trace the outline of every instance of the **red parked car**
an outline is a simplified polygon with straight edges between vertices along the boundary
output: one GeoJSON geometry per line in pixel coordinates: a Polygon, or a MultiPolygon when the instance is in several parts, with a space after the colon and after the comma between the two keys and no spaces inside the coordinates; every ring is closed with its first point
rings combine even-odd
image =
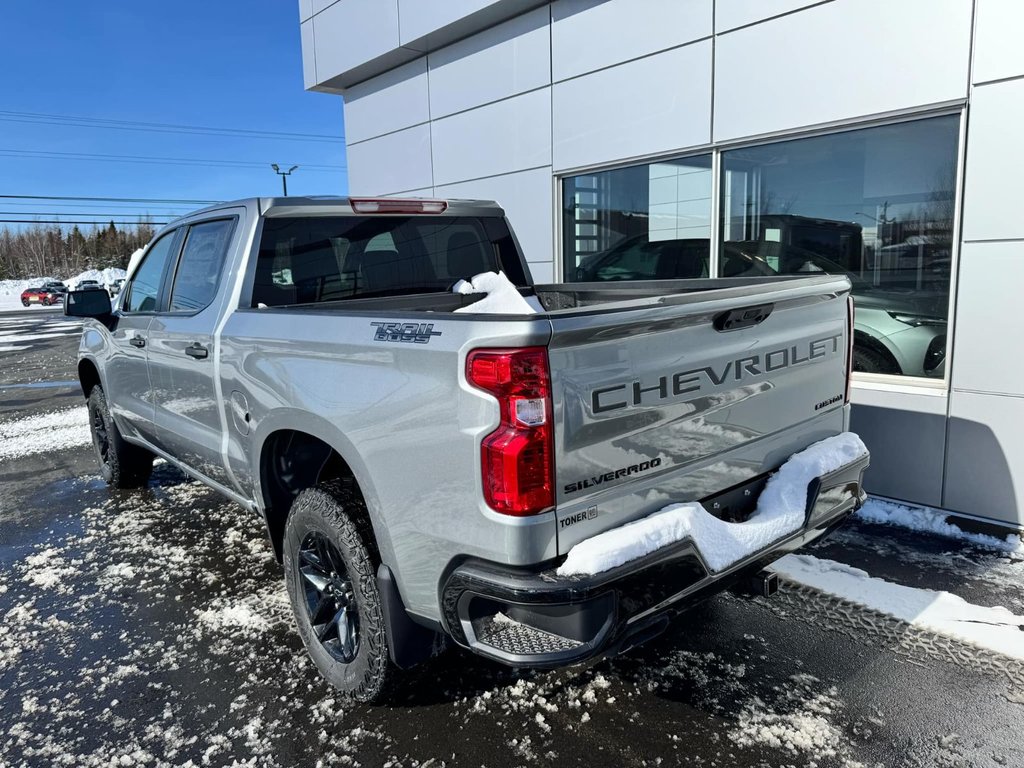
{"type": "Polygon", "coordinates": [[[63,298],[63,294],[46,286],[26,289],[21,295],[21,302],[26,308],[32,304],[41,304],[47,306],[53,305],[62,302],[63,298]]]}

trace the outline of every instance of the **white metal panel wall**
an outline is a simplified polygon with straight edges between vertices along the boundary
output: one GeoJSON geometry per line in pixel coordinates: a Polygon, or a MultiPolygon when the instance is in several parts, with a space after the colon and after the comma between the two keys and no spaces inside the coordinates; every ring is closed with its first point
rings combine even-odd
{"type": "Polygon", "coordinates": [[[982,240],[1024,238],[1024,218],[1021,214],[1020,181],[1024,172],[1024,142],[1018,140],[1019,126],[1024,125],[1024,79],[977,86],[973,89],[970,114],[965,185],[963,236],[965,240],[982,240]]]}
{"type": "Polygon", "coordinates": [[[397,48],[399,39],[398,12],[397,0],[339,0],[313,17],[313,39],[317,70],[321,79],[325,80],[334,74],[351,69],[397,48]]]}
{"type": "Polygon", "coordinates": [[[553,79],[558,81],[623,62],[710,36],[712,32],[712,0],[606,0],[602,3],[591,0],[559,0],[551,6],[552,21],[551,38],[553,79]]]}
{"type": "Polygon", "coordinates": [[[370,138],[430,121],[426,56],[401,66],[347,90],[345,98],[345,118],[346,140],[350,145],[370,138]]]}
{"type": "Polygon", "coordinates": [[[1024,527],[1024,485],[1021,474],[1024,463],[1024,438],[1021,427],[1024,422],[1024,398],[955,391],[951,394],[952,404],[948,429],[948,441],[943,504],[947,508],[968,514],[992,518],[1024,527]]]}
{"type": "Polygon", "coordinates": [[[303,77],[304,87],[308,89],[317,84],[315,61],[315,48],[313,40],[313,24],[311,20],[301,22],[300,29],[302,56],[303,77]]]}
{"type": "Polygon", "coordinates": [[[552,227],[554,206],[552,196],[551,167],[536,169],[437,187],[436,194],[443,198],[470,198],[495,200],[503,207],[511,223],[536,280],[551,281],[553,236],[552,227]]]}
{"type": "MultiPolygon", "coordinates": [[[[312,13],[315,14],[319,13],[331,6],[344,1],[342,0],[310,0],[312,13]]],[[[396,0],[386,0],[389,2],[393,2],[396,0]]]]}
{"type": "Polygon", "coordinates": [[[348,146],[349,189],[354,194],[387,194],[429,187],[433,187],[430,145],[430,130],[428,125],[420,125],[348,146]]]}
{"type": "Polygon", "coordinates": [[[550,67],[549,8],[543,7],[444,48],[429,55],[430,79],[430,110],[435,119],[550,84],[550,67]]]}
{"type": "Polygon", "coordinates": [[[710,41],[701,41],[553,85],[554,167],[556,171],[580,166],[620,161],[631,157],[674,150],[709,143],[710,137],[712,47],[710,41]]]}
{"type": "Polygon", "coordinates": [[[1024,338],[1024,313],[1020,312],[1021,292],[1024,287],[1024,241],[965,243],[962,248],[960,262],[956,333],[956,346],[952,382],[953,388],[994,393],[1005,393],[1024,398],[1024,355],[1016,353],[1017,340],[1024,338]]]}
{"type": "Polygon", "coordinates": [[[1024,319],[1019,312],[1020,289],[1024,284],[1024,219],[1020,214],[1018,180],[1024,171],[1024,154],[1016,127],[1024,120],[1024,58],[1018,35],[1024,21],[1024,4],[1010,0],[978,0],[975,31],[973,81],[969,110],[962,237],[964,241],[960,253],[943,504],[950,509],[1001,520],[1024,527],[1024,365],[1013,344],[1024,332],[1024,319]]]}
{"type": "Polygon", "coordinates": [[[977,0],[975,43],[975,49],[972,79],[976,83],[1024,75],[1024,47],[1021,43],[1021,34],[1024,29],[1024,4],[1019,0],[977,0]]]}
{"type": "Polygon", "coordinates": [[[754,23],[816,4],[822,0],[715,0],[715,29],[719,33],[754,23]]]}
{"type": "Polygon", "coordinates": [[[399,11],[401,19],[401,41],[403,45],[428,35],[445,26],[486,8],[500,4],[504,0],[444,0],[440,2],[433,0],[398,0],[399,11]]]}
{"type": "Polygon", "coordinates": [[[439,185],[550,165],[551,107],[550,88],[544,88],[434,121],[432,125],[433,141],[434,184],[439,185]]]}
{"type": "Polygon", "coordinates": [[[719,36],[716,41],[714,139],[722,141],[873,115],[964,98],[967,94],[972,0],[836,0],[719,36]]]}

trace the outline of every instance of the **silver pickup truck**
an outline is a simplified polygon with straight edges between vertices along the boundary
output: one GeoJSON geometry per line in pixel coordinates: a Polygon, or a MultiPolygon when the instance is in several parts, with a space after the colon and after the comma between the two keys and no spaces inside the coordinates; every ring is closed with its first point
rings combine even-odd
{"type": "Polygon", "coordinates": [[[564,573],[569,552],[629,534],[633,520],[658,530],[660,509],[684,503],[739,542],[758,522],[760,496],[792,456],[847,431],[852,309],[846,276],[779,277],[535,285],[502,210],[494,202],[353,198],[260,198],[219,205],[178,219],[155,237],[112,306],[106,291],[70,292],[65,313],[87,318],[77,365],[103,478],[118,489],[145,485],[157,455],[264,518],[272,548],[282,563],[299,633],[320,671],[350,700],[377,700],[397,671],[425,660],[448,640],[499,662],[522,667],[553,667],[626,650],[664,630],[671,614],[732,585],[772,589],[765,565],[830,530],[861,503],[866,454],[854,454],[799,481],[797,519],[724,564],[713,542],[691,533],[589,572],[564,573]],[[488,315],[472,309],[482,295],[452,292],[454,282],[486,272],[503,273],[535,311],[488,315]]]}

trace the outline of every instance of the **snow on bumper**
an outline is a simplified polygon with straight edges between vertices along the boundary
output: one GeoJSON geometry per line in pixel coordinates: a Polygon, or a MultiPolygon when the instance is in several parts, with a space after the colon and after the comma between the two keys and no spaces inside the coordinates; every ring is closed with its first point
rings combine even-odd
{"type": "Polygon", "coordinates": [[[706,511],[700,503],[673,504],[647,517],[597,535],[574,546],[557,572],[558,576],[591,575],[607,571],[686,539],[691,540],[712,572],[719,572],[801,529],[806,522],[810,484],[816,479],[829,474],[866,456],[868,451],[856,434],[847,432],[821,441],[794,455],[772,476],[758,499],[756,510],[746,522],[732,523],[718,519],[706,511]]]}

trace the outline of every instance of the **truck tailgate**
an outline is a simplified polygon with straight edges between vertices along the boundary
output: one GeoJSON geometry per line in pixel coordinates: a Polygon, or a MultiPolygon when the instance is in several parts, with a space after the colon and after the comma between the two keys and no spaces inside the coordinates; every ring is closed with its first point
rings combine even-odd
{"type": "Polygon", "coordinates": [[[565,552],[577,541],[673,502],[699,499],[782,464],[777,436],[802,424],[819,439],[842,430],[848,337],[847,298],[850,284],[844,277],[818,277],[801,280],[669,295],[641,308],[625,303],[551,312],[552,334],[549,349],[553,388],[559,552],[565,552]]]}

